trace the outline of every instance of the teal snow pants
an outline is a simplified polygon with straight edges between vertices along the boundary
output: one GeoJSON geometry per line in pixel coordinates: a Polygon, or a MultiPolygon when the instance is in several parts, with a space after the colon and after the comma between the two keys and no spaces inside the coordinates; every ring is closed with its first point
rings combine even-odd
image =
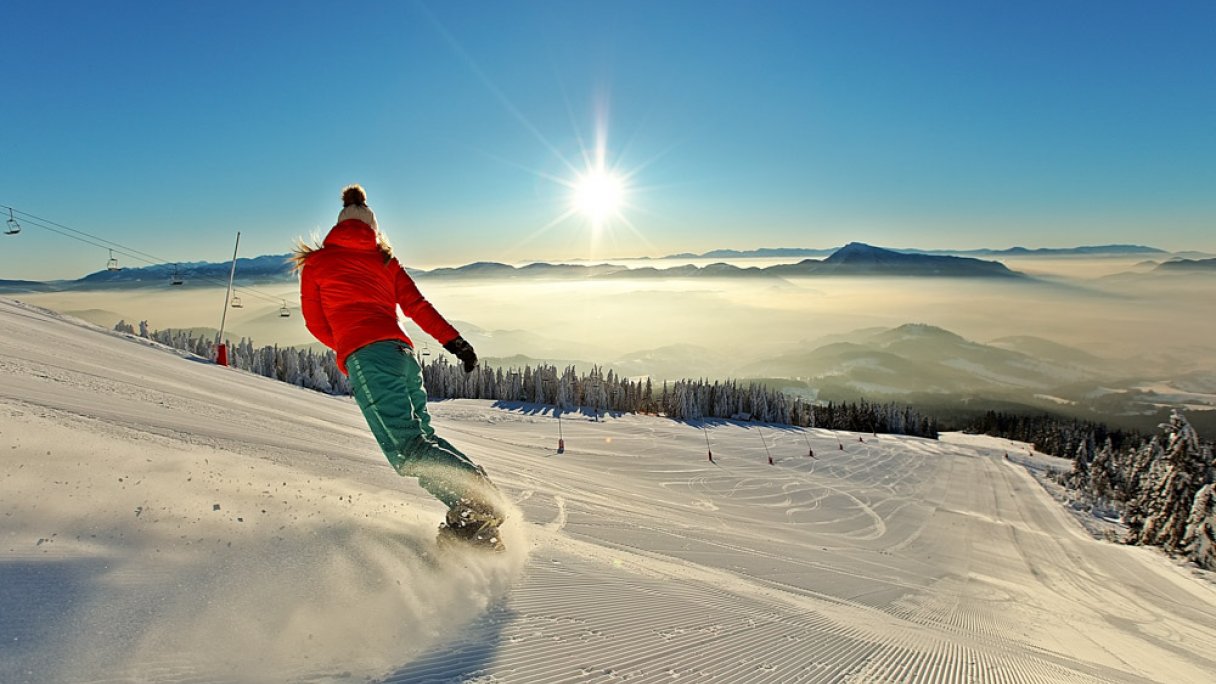
{"type": "Polygon", "coordinates": [[[450,443],[435,434],[427,408],[421,368],[410,346],[398,340],[372,342],[347,356],[346,364],[353,395],[388,461],[400,475],[416,477],[423,488],[450,507],[464,497],[481,499],[492,488],[483,470],[450,443]]]}

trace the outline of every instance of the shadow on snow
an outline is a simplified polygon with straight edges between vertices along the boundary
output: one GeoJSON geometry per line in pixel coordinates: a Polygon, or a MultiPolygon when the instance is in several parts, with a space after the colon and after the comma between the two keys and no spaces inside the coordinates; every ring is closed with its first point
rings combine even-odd
{"type": "Polygon", "coordinates": [[[503,628],[515,620],[516,612],[506,606],[507,600],[503,597],[488,607],[486,613],[469,625],[464,634],[455,640],[439,644],[410,663],[379,681],[385,684],[418,684],[460,681],[467,681],[489,673],[501,644],[503,628]]]}

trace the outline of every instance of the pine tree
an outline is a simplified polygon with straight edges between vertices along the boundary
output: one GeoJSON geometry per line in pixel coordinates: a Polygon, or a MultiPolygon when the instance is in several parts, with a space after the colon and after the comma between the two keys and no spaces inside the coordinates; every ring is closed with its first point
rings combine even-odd
{"type": "Polygon", "coordinates": [[[1178,551],[1186,531],[1187,524],[1196,495],[1208,482],[1210,464],[1205,461],[1205,450],[1201,449],[1196,433],[1187,420],[1177,411],[1173,411],[1169,422],[1161,425],[1167,436],[1167,442],[1161,462],[1163,467],[1159,469],[1146,491],[1148,497],[1144,504],[1146,514],[1138,539],[1139,544],[1163,546],[1168,551],[1178,551]]]}
{"type": "Polygon", "coordinates": [[[1066,479],[1066,484],[1073,488],[1081,490],[1088,490],[1090,485],[1090,467],[1089,456],[1083,444],[1077,450],[1073,460],[1073,467],[1072,471],[1066,479]]]}
{"type": "Polygon", "coordinates": [[[1191,510],[1185,534],[1181,542],[1182,550],[1201,567],[1216,570],[1216,484],[1206,484],[1196,495],[1191,510]]]}
{"type": "Polygon", "coordinates": [[[1098,450],[1089,468],[1089,481],[1088,492],[1095,501],[1102,502],[1111,499],[1115,490],[1114,483],[1114,448],[1111,440],[1108,436],[1103,446],[1098,450]]]}

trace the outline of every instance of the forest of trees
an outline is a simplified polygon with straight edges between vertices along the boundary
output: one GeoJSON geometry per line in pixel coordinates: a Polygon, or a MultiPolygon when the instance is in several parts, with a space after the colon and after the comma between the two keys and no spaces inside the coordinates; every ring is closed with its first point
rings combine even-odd
{"type": "Polygon", "coordinates": [[[1042,416],[1016,416],[991,412],[970,426],[973,431],[1032,443],[1038,451],[1073,460],[1072,469],[1057,479],[1094,507],[1116,511],[1128,528],[1124,543],[1159,546],[1168,552],[1190,558],[1203,567],[1216,569],[1216,468],[1211,444],[1202,443],[1193,427],[1180,412],[1174,411],[1167,422],[1160,424],[1161,433],[1150,436],[1111,430],[1100,424],[1042,416]]]}
{"type": "MultiPolygon", "coordinates": [[[[495,368],[482,364],[470,374],[441,354],[437,358],[421,357],[424,381],[429,396],[439,399],[460,398],[539,403],[567,411],[581,410],[662,415],[678,420],[696,420],[710,418],[752,420],[777,424],[937,438],[938,422],[908,407],[890,403],[859,402],[818,405],[757,383],[742,383],[735,381],[681,380],[656,386],[648,379],[630,379],[598,367],[580,375],[572,365],[563,369],[543,364],[518,368],[495,368]]],[[[237,343],[228,342],[230,366],[328,394],[350,394],[347,377],[338,370],[334,352],[267,345],[256,349],[252,341],[244,337],[237,343]]],[[[120,320],[114,330],[139,336],[206,358],[215,358],[215,340],[210,337],[184,330],[149,330],[146,320],[137,327],[120,320]]]]}
{"type": "Polygon", "coordinates": [[[1128,442],[1139,442],[1144,437],[1138,433],[1112,429],[1103,424],[1086,421],[1062,419],[1049,414],[1027,415],[988,411],[983,415],[965,423],[962,429],[968,432],[975,432],[1033,444],[1037,450],[1043,453],[1063,458],[1074,458],[1080,449],[1092,453],[1096,445],[1111,440],[1113,447],[1118,449],[1128,442]]]}

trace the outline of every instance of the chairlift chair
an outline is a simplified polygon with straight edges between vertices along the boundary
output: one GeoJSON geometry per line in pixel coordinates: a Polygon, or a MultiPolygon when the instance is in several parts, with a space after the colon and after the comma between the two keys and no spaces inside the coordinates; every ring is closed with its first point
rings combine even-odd
{"type": "Polygon", "coordinates": [[[290,311],[286,304],[283,300],[283,304],[279,311],[279,317],[286,318],[290,317],[290,311]]]}
{"type": "Polygon", "coordinates": [[[118,259],[113,255],[113,251],[111,248],[109,251],[110,256],[107,262],[107,271],[117,271],[121,270],[118,259]]]}
{"type": "Polygon", "coordinates": [[[243,308],[243,305],[239,296],[233,295],[231,302],[231,308],[243,308]]]}
{"type": "Polygon", "coordinates": [[[20,233],[21,229],[20,225],[15,219],[13,215],[13,211],[10,207],[10,218],[7,220],[5,234],[8,235],[15,235],[20,233]]]}
{"type": "Polygon", "coordinates": [[[174,271],[171,278],[171,286],[180,286],[184,284],[184,281],[180,274],[178,269],[178,265],[175,264],[174,271]]]}

